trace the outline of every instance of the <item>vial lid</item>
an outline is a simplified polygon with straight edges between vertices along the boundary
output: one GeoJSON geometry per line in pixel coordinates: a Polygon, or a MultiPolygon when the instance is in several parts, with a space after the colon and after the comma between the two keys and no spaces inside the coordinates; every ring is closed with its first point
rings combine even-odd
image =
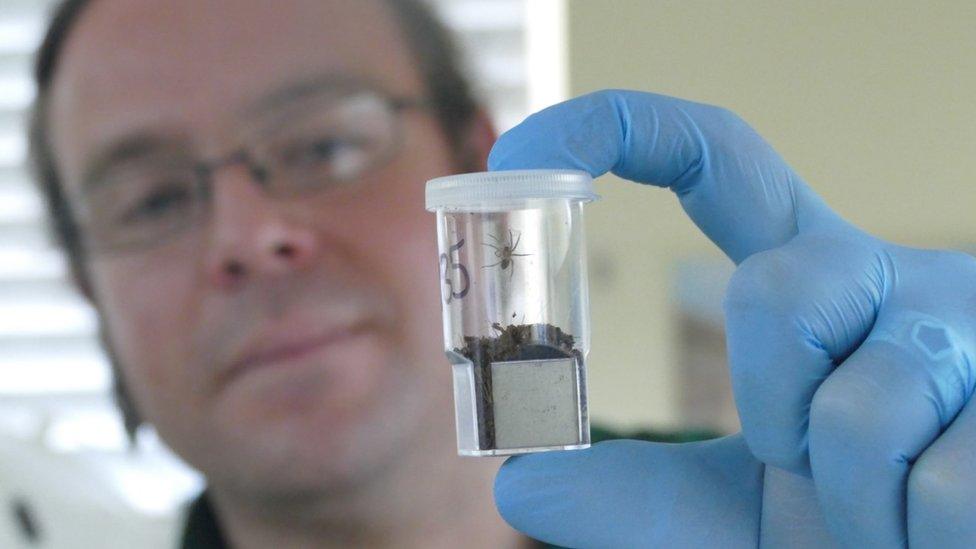
{"type": "Polygon", "coordinates": [[[592,178],[587,172],[579,170],[547,170],[518,170],[471,173],[441,177],[428,181],[426,187],[426,210],[431,211],[442,209],[477,207],[498,204],[504,204],[527,199],[545,199],[549,198],[578,200],[588,202],[600,198],[594,191],[592,178]]]}

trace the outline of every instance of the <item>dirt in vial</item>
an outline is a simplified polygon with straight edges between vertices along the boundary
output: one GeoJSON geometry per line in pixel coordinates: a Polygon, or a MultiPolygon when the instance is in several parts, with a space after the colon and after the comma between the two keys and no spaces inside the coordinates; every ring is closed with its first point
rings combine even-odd
{"type": "Polygon", "coordinates": [[[498,334],[494,336],[464,336],[464,347],[453,350],[472,361],[474,366],[477,395],[481,450],[495,449],[495,437],[490,363],[504,361],[537,360],[566,358],[574,356],[581,360],[580,352],[574,348],[574,337],[564,332],[559,327],[548,324],[524,324],[503,326],[495,322],[492,327],[498,334]]]}

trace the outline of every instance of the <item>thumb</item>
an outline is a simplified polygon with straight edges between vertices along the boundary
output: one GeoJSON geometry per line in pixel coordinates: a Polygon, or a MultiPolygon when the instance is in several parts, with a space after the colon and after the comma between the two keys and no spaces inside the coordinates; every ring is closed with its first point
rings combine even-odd
{"type": "Polygon", "coordinates": [[[541,168],[581,169],[596,177],[611,172],[626,179],[669,188],[678,196],[683,208],[700,229],[737,264],[755,253],[783,245],[798,234],[848,227],[846,223],[811,190],[757,132],[732,112],[719,108],[655,94],[609,89],[579,97],[542,110],[499,137],[488,158],[489,170],[541,168]]]}
{"type": "Polygon", "coordinates": [[[626,440],[602,442],[586,450],[535,454],[510,458],[501,468],[495,481],[495,498],[500,514],[510,525],[532,537],[551,544],[569,547],[756,547],[758,543],[764,467],[749,452],[741,434],[704,442],[671,444],[626,440]]]}

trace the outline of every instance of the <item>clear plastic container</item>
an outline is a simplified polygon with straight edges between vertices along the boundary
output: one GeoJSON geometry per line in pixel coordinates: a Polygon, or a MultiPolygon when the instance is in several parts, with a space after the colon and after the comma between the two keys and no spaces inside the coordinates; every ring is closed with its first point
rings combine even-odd
{"type": "Polygon", "coordinates": [[[426,184],[426,209],[436,212],[445,351],[452,368],[459,455],[491,456],[588,447],[590,442],[585,363],[590,343],[588,288],[583,223],[583,204],[596,199],[591,178],[586,172],[566,170],[531,170],[475,173],[433,179],[426,184]]]}

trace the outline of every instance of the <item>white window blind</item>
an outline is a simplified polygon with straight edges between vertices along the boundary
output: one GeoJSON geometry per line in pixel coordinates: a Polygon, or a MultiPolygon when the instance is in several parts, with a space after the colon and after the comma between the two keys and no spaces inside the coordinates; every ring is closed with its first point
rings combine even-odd
{"type": "Polygon", "coordinates": [[[526,60],[527,4],[530,0],[433,0],[433,4],[443,20],[455,33],[476,94],[484,103],[493,116],[498,130],[502,131],[514,125],[527,115],[528,68],[526,60]]]}
{"type": "MultiPolygon", "coordinates": [[[[95,339],[96,319],[93,310],[67,285],[64,259],[44,235],[42,204],[30,180],[27,166],[26,111],[35,94],[31,74],[33,54],[42,37],[54,0],[3,0],[0,4],[0,398],[30,395],[107,395],[111,382],[106,362],[95,339]]],[[[494,116],[498,130],[508,129],[527,114],[526,21],[526,0],[430,0],[445,22],[455,31],[477,94],[494,116]]]]}
{"type": "Polygon", "coordinates": [[[64,262],[44,234],[42,203],[31,183],[27,167],[27,109],[35,94],[31,73],[33,54],[41,39],[52,2],[48,0],[5,0],[0,6],[0,398],[22,395],[95,394],[105,393],[110,383],[104,359],[94,339],[95,319],[93,312],[66,284],[64,262]]]}

